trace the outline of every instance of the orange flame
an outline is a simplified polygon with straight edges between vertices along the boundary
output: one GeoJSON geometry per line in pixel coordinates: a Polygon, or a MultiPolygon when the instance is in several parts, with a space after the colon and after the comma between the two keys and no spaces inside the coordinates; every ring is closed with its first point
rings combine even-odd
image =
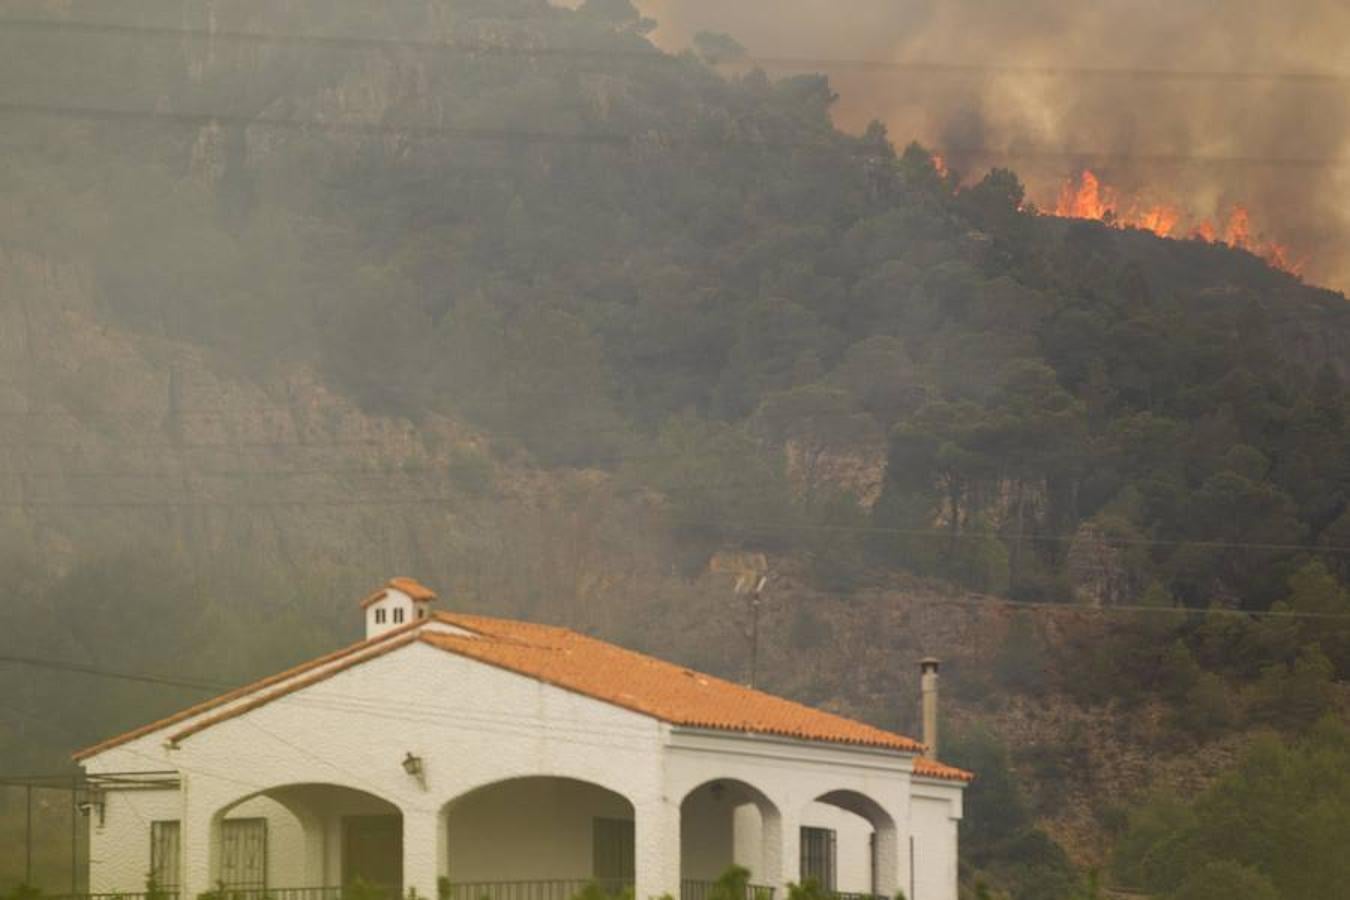
{"type": "Polygon", "coordinates": [[[1131,227],[1150,231],[1164,237],[1171,235],[1182,216],[1179,210],[1166,205],[1144,207],[1133,201],[1128,207],[1120,205],[1116,192],[1111,188],[1103,186],[1092,170],[1083,170],[1076,187],[1072,180],[1065,183],[1061,190],[1054,214],[1063,217],[1096,219],[1121,228],[1131,227]]]}
{"type": "MultiPolygon", "coordinates": [[[[1115,190],[1102,184],[1094,172],[1085,169],[1078,178],[1065,181],[1054,209],[1054,215],[1070,218],[1095,219],[1117,228],[1135,228],[1149,231],[1162,237],[1176,236],[1182,220],[1188,218],[1179,208],[1165,204],[1144,206],[1137,199],[1125,204],[1121,203],[1115,190]]],[[[1211,243],[1215,242],[1246,250],[1264,259],[1272,266],[1297,275],[1307,259],[1294,261],[1287,247],[1272,241],[1263,241],[1253,236],[1249,209],[1235,204],[1222,228],[1222,238],[1218,238],[1219,230],[1213,221],[1207,219],[1199,222],[1189,230],[1187,237],[1211,243]]]]}

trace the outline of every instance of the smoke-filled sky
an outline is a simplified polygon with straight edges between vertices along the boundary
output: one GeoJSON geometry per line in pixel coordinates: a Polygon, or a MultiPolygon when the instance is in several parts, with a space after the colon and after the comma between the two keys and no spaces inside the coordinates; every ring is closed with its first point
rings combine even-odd
{"type": "Polygon", "coordinates": [[[1087,163],[1124,195],[1181,206],[1188,227],[1210,217],[1222,225],[1236,203],[1250,207],[1253,234],[1288,245],[1294,258],[1307,256],[1306,279],[1346,289],[1350,282],[1350,167],[1267,162],[1273,159],[1350,159],[1350,4],[1340,0],[953,0],[640,0],[645,13],[660,21],[655,40],[669,49],[684,48],[701,29],[729,33],[758,57],[881,59],[981,66],[1134,70],[1133,76],[1060,72],[853,70],[823,65],[841,96],[836,121],[853,130],[875,117],[884,120],[899,144],[915,138],[946,153],[955,169],[976,177],[991,164],[1009,165],[1021,174],[1037,204],[1053,206],[1060,186],[1087,163]],[[1271,72],[1331,73],[1343,79],[1274,79],[1258,75],[1271,72]],[[1121,156],[1107,162],[1064,157],[1065,152],[1121,156]],[[955,148],[988,147],[989,156],[962,156],[955,148]],[[1194,156],[1242,159],[1226,163],[1185,161],[1194,156]],[[1160,75],[1158,70],[1210,73],[1181,78],[1160,75]],[[1245,73],[1240,77],[1212,77],[1216,73],[1245,73]]]}

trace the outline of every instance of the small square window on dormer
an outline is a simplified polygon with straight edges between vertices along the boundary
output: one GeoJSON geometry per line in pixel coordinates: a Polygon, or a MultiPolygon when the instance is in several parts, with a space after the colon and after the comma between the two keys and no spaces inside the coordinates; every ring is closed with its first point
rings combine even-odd
{"type": "Polygon", "coordinates": [[[401,624],[404,620],[404,610],[401,608],[397,608],[393,610],[393,622],[396,624],[401,624]]]}
{"type": "Polygon", "coordinates": [[[426,614],[425,608],[419,608],[417,611],[417,618],[421,619],[425,618],[426,614]]]}
{"type": "Polygon", "coordinates": [[[386,609],[375,609],[375,620],[376,624],[384,624],[386,620],[386,609]]]}

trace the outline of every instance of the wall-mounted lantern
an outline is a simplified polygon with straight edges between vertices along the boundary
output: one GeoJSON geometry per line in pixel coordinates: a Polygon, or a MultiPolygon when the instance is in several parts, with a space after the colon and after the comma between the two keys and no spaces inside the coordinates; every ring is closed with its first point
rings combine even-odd
{"type": "Polygon", "coordinates": [[[402,766],[405,772],[410,776],[416,779],[425,786],[425,770],[423,758],[414,754],[411,752],[407,752],[402,762],[402,766]]]}

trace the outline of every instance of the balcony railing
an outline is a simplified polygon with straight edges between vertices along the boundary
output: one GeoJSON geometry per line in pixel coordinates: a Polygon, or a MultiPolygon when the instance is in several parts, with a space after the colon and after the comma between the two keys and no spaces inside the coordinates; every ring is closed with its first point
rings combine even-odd
{"type": "Polygon", "coordinates": [[[211,900],[400,900],[398,887],[390,887],[357,884],[344,887],[333,886],[315,887],[242,888],[225,886],[210,892],[211,900]]]}
{"type": "Polygon", "coordinates": [[[725,886],[718,882],[686,879],[681,882],[681,900],[774,900],[775,888],[767,885],[745,884],[744,897],[730,897],[725,886]]]}
{"type": "MultiPolygon", "coordinates": [[[[544,880],[450,882],[448,895],[443,895],[436,900],[632,900],[635,882],[627,879],[554,879],[544,880]]],[[[249,888],[223,887],[210,892],[211,900],[401,900],[397,888],[369,885],[348,886],[249,888]]],[[[743,897],[728,897],[725,886],[717,882],[685,879],[681,883],[680,900],[775,900],[775,888],[765,885],[746,885],[743,897]]],[[[38,900],[180,900],[179,891],[162,890],[154,892],[124,892],[77,894],[42,894],[38,900]]],[[[831,894],[832,900],[890,900],[865,894],[831,894]]]]}
{"type": "Polygon", "coordinates": [[[624,879],[557,879],[549,880],[496,881],[472,882],[452,882],[449,886],[449,896],[441,900],[572,900],[579,897],[599,899],[633,897],[634,881],[624,879]]]}

